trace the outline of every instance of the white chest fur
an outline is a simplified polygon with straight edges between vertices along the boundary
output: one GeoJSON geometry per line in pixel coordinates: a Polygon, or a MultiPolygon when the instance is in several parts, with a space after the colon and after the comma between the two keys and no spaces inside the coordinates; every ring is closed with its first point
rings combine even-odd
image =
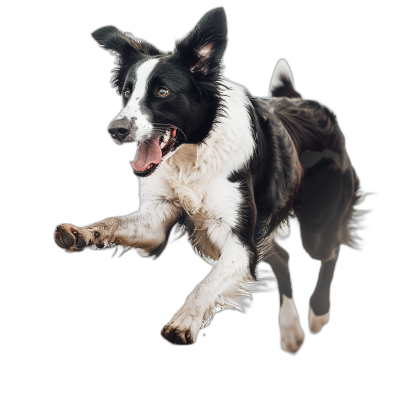
{"type": "Polygon", "coordinates": [[[239,210],[242,199],[239,188],[241,183],[228,181],[229,175],[243,167],[250,159],[253,153],[255,145],[252,134],[249,114],[247,108],[249,101],[242,87],[230,82],[225,82],[230,89],[224,89],[222,94],[225,101],[225,114],[209,135],[205,143],[200,145],[182,144],[175,153],[165,160],[157,171],[147,180],[142,185],[142,195],[146,197],[148,191],[156,193],[166,199],[183,208],[188,215],[192,218],[203,240],[207,237],[219,250],[223,246],[226,236],[237,223],[240,216],[239,210]]]}

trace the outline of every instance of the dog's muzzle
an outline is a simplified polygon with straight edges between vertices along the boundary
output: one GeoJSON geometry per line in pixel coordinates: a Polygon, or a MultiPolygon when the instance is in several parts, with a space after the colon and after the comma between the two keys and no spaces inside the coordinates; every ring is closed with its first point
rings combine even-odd
{"type": "Polygon", "coordinates": [[[122,143],[127,137],[131,131],[131,126],[129,121],[128,118],[124,117],[124,118],[112,121],[108,128],[108,132],[109,132],[112,138],[122,143]]]}

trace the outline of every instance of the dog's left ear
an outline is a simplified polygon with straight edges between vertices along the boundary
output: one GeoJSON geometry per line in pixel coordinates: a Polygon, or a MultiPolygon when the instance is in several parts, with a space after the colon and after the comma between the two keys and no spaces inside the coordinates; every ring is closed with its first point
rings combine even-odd
{"type": "Polygon", "coordinates": [[[135,39],[127,34],[123,33],[113,26],[108,26],[99,29],[91,34],[97,42],[104,48],[113,52],[117,55],[117,63],[118,67],[113,71],[114,73],[112,80],[113,86],[116,86],[120,95],[124,84],[126,75],[130,68],[135,64],[149,56],[155,56],[163,54],[163,53],[146,41],[135,39]]]}
{"type": "Polygon", "coordinates": [[[227,43],[227,25],[226,16],[223,8],[217,8],[205,14],[188,36],[176,44],[176,50],[180,57],[187,65],[192,73],[210,77],[219,75],[221,66],[221,62],[227,43]]]}

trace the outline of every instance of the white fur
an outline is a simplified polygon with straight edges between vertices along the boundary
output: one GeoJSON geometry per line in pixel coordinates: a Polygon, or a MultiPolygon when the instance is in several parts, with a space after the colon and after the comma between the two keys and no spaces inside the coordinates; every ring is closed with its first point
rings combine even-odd
{"type": "Polygon", "coordinates": [[[304,334],[301,328],[296,308],[292,299],[282,294],[283,301],[280,310],[279,318],[279,322],[281,334],[281,348],[286,351],[293,353],[297,352],[301,345],[304,339],[304,334]]]}
{"type": "Polygon", "coordinates": [[[143,105],[141,108],[141,101],[146,94],[149,77],[154,69],[159,60],[157,59],[150,59],[140,65],[136,72],[136,82],[134,90],[130,95],[128,103],[116,118],[119,119],[126,117],[130,120],[132,118],[136,118],[135,124],[138,128],[135,138],[139,142],[148,135],[152,130],[152,126],[148,121],[148,115],[143,110],[143,105]]]}
{"type": "Polygon", "coordinates": [[[281,77],[284,76],[288,78],[291,82],[294,88],[294,82],[293,75],[289,66],[288,62],[284,59],[280,59],[277,63],[272,76],[270,86],[270,91],[272,94],[272,91],[282,85],[281,77]]]}
{"type": "Polygon", "coordinates": [[[140,248],[146,254],[148,249],[153,250],[163,243],[166,239],[166,232],[169,228],[181,214],[180,209],[167,202],[153,202],[144,205],[139,212],[136,212],[124,217],[120,218],[119,226],[116,232],[116,236],[121,236],[130,241],[130,246],[140,248]]]}

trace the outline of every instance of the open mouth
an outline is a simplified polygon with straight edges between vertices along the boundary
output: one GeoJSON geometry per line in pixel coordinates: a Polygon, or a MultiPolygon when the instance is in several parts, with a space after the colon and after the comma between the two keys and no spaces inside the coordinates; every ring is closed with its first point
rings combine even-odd
{"type": "Polygon", "coordinates": [[[170,152],[176,142],[176,132],[177,128],[173,127],[168,129],[160,136],[153,137],[140,143],[135,158],[131,163],[135,174],[141,177],[145,177],[153,173],[161,162],[163,157],[170,152]]]}

